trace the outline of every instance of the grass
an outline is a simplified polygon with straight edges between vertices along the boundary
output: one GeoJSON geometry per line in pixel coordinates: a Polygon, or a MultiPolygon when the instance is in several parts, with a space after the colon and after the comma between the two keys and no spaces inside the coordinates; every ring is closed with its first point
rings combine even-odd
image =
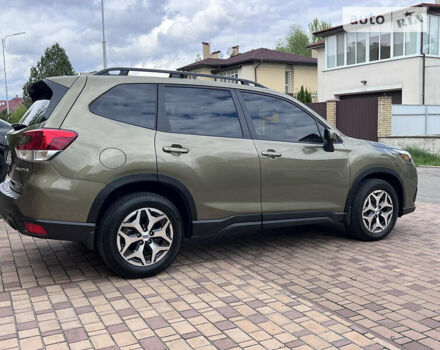
{"type": "Polygon", "coordinates": [[[417,166],[423,165],[434,166],[440,166],[440,155],[428,152],[419,148],[411,147],[407,147],[406,150],[411,154],[416,165],[417,166]]]}

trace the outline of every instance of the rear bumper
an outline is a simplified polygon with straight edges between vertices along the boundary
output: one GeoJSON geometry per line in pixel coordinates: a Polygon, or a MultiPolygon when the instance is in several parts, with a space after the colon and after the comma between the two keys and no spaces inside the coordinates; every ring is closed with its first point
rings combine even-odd
{"type": "Polygon", "coordinates": [[[0,214],[9,225],[24,235],[40,238],[62,240],[81,242],[91,249],[94,247],[94,240],[95,224],[91,223],[82,223],[47,220],[41,220],[24,216],[19,209],[15,201],[20,198],[20,195],[11,189],[8,180],[7,180],[0,184],[0,214]],[[35,234],[26,230],[24,222],[34,223],[42,226],[45,230],[47,234],[35,234]]]}

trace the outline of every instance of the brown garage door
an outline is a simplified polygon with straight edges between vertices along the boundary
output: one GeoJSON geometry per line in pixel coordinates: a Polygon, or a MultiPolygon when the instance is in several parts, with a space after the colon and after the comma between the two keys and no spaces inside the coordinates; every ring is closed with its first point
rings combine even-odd
{"type": "Polygon", "coordinates": [[[376,97],[369,98],[353,99],[338,101],[337,104],[337,119],[336,117],[337,128],[346,135],[349,136],[373,141],[377,141],[378,102],[376,97]]]}
{"type": "Polygon", "coordinates": [[[400,90],[394,90],[392,91],[373,92],[371,93],[363,93],[344,95],[340,95],[339,98],[341,101],[344,100],[348,100],[364,98],[368,98],[386,96],[391,96],[392,98],[392,104],[402,104],[402,91],[400,90]]]}

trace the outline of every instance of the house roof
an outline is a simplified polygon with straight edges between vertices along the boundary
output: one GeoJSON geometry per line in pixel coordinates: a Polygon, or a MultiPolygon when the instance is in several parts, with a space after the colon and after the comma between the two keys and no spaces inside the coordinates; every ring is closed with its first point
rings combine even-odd
{"type": "Polygon", "coordinates": [[[317,65],[317,59],[309,57],[263,48],[259,48],[235,55],[226,59],[209,58],[201,60],[179,68],[177,70],[186,70],[205,66],[222,68],[225,67],[239,65],[246,63],[263,61],[268,62],[277,62],[291,64],[317,65]]]}
{"type": "MultiPolygon", "coordinates": [[[[9,107],[11,111],[14,111],[20,104],[24,102],[24,99],[17,96],[9,100],[9,107]]],[[[0,112],[7,109],[7,107],[6,100],[0,100],[0,112]]]]}
{"type": "Polygon", "coordinates": [[[319,41],[312,43],[307,46],[307,48],[318,48],[316,47],[324,46],[325,44],[325,40],[319,40],[319,41]]]}
{"type": "MultiPolygon", "coordinates": [[[[339,32],[343,32],[345,30],[343,29],[344,25],[338,25],[326,29],[314,32],[313,33],[314,36],[319,37],[325,37],[339,32]]],[[[424,3],[413,5],[409,7],[426,7],[428,11],[440,11],[440,4],[424,3]]]]}

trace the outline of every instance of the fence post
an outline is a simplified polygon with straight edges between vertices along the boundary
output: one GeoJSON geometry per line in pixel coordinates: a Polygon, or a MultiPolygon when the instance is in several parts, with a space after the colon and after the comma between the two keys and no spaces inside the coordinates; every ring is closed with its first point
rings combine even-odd
{"type": "Polygon", "coordinates": [[[326,110],[327,116],[326,120],[334,126],[336,127],[337,111],[337,100],[329,100],[327,101],[326,102],[326,110]]]}
{"type": "Polygon", "coordinates": [[[389,96],[382,96],[378,98],[378,115],[377,134],[378,138],[383,137],[391,136],[392,130],[391,131],[392,123],[392,98],[389,96]]]}

